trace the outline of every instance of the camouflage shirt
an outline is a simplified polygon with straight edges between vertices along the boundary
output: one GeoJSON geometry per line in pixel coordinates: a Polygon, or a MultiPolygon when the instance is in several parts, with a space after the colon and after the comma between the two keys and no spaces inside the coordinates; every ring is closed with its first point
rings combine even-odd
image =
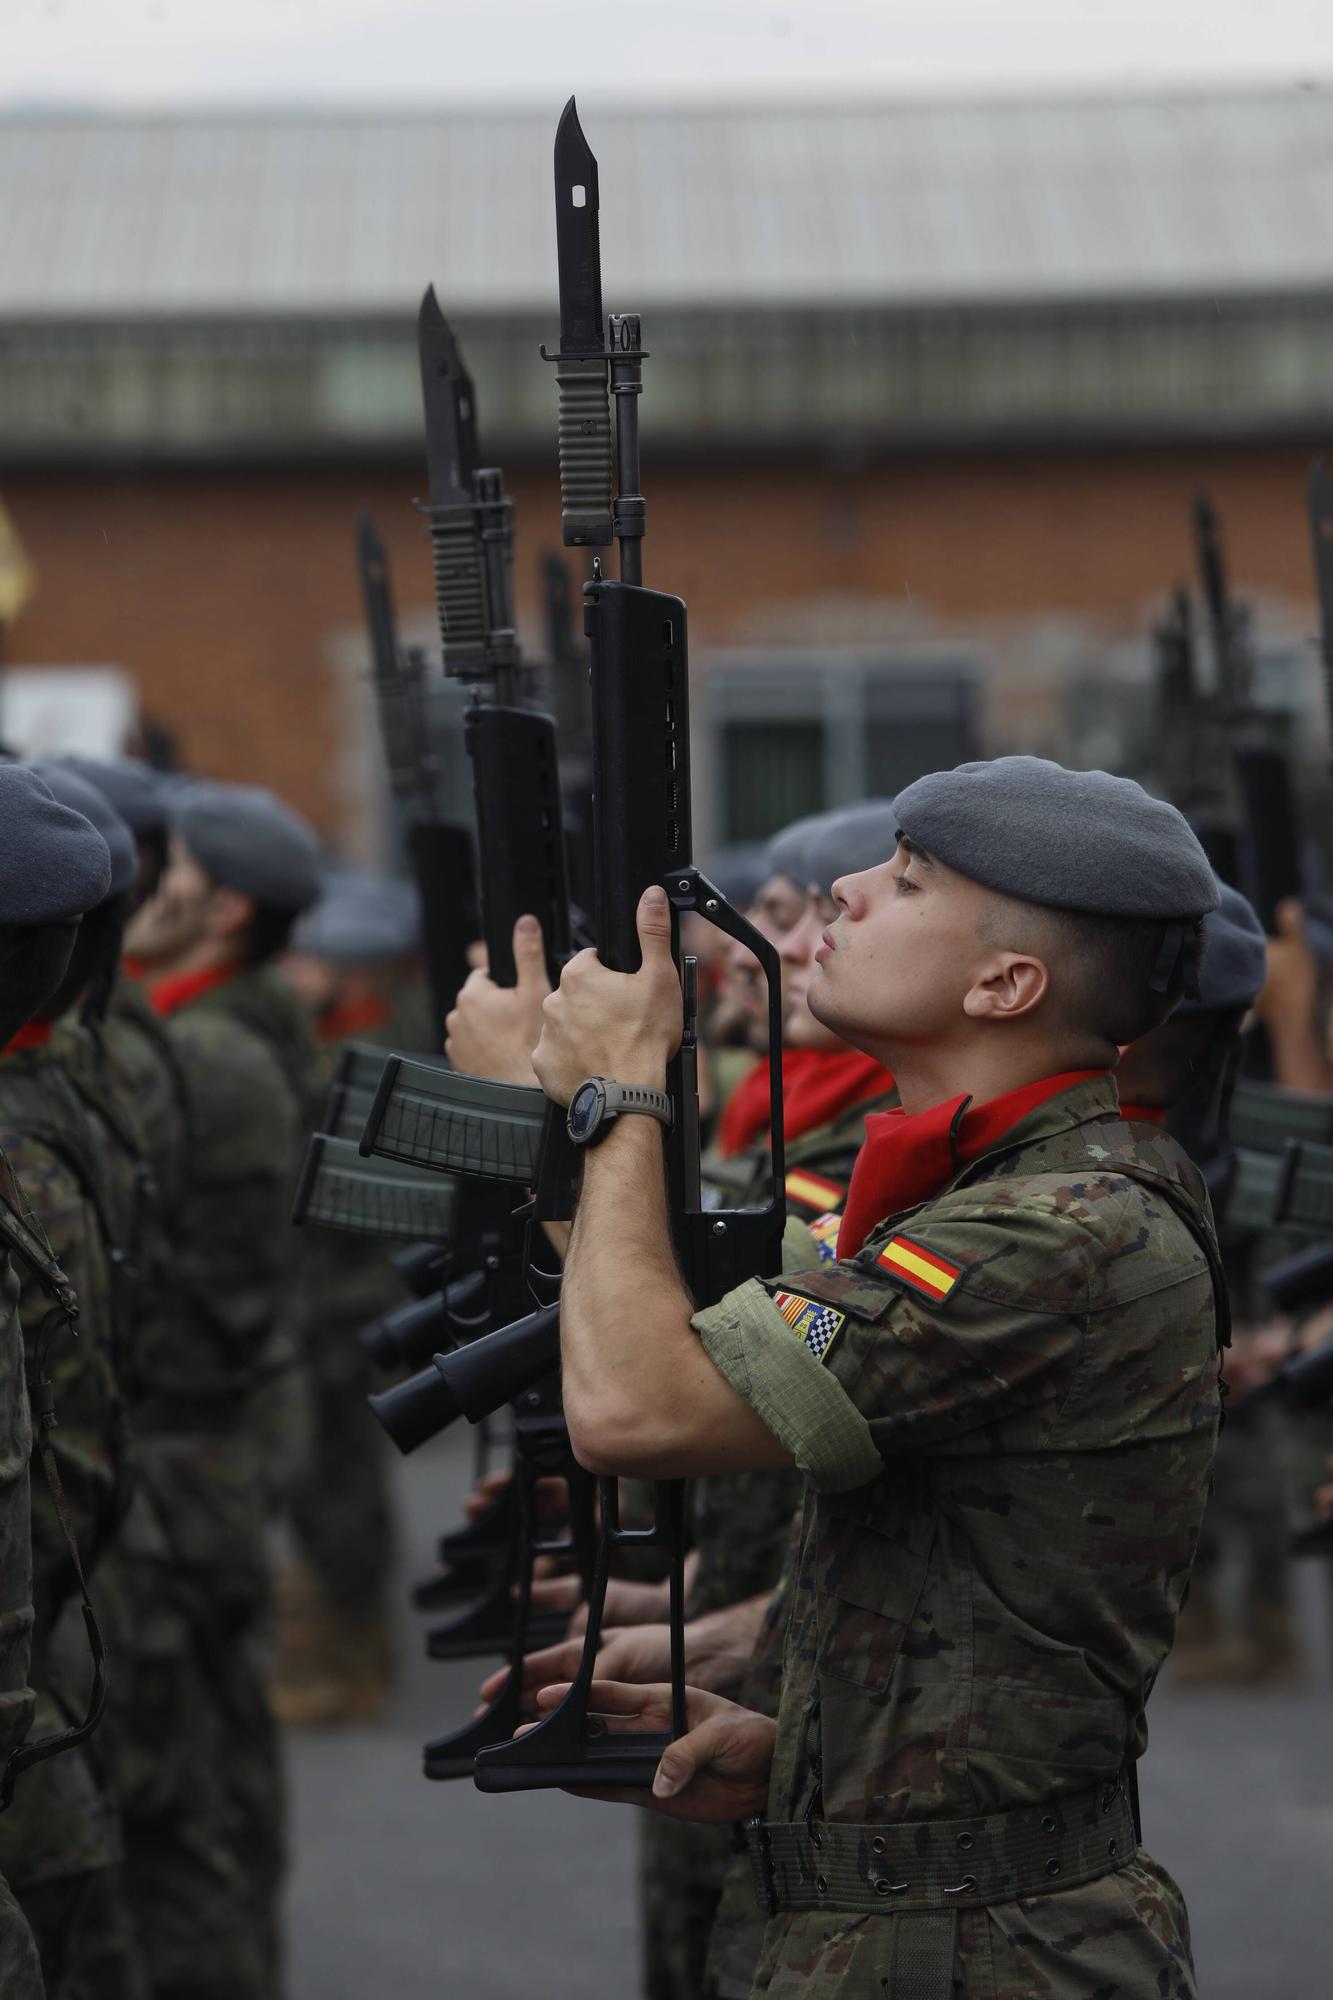
{"type": "MultiPolygon", "coordinates": [[[[770,1590],[777,1582],[802,1486],[798,1472],[784,1473],[744,1473],[698,1478],[691,1487],[693,1538],[699,1557],[690,1602],[691,1615],[701,1615],[770,1590]]],[[[866,1116],[898,1104],[896,1089],[871,1100],[862,1100],[827,1124],[803,1134],[785,1147],[785,1188],[789,1218],[788,1240],[784,1244],[784,1270],[812,1257],[832,1262],[838,1222],[857,1155],[864,1141],[866,1116]]],[[[730,1162],[725,1200],[741,1207],[760,1203],[769,1197],[771,1157],[765,1145],[730,1162]]]]}
{"type": "MultiPolygon", "coordinates": [[[[1212,1230],[1200,1179],[1161,1128],[1120,1123],[1113,1080],[1099,1077],[1053,1097],[931,1201],[882,1223],[856,1257],[781,1280],[753,1281],[694,1319],[713,1361],[789,1446],[808,1483],[791,1599],[769,1817],[869,1823],[994,1812],[1111,1782],[1145,1744],[1144,1703],[1172,1637],[1202,1517],[1219,1411],[1213,1282],[1200,1240],[1212,1230]]],[[[832,1914],[779,1916],[769,1923],[757,1990],[785,1994],[796,1962],[819,1990],[868,1991],[887,1918],[832,1923],[832,1914]]],[[[1108,1897],[1164,1976],[1159,1989],[1132,1984],[1111,1991],[1192,1991],[1169,1884],[1142,1855],[1128,1871],[1043,1900],[1078,1921],[1095,1921],[1108,1897]],[[1115,1880],[1134,1872],[1129,1915],[1115,1880]]],[[[1016,1995],[1041,1989],[1053,1956],[987,1934],[995,1985],[963,1989],[1016,1995]]]]}

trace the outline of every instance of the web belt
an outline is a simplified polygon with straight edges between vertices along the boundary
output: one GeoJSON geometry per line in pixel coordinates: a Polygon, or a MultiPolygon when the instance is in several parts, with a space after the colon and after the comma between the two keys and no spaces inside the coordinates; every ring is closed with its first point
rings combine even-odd
{"type": "Polygon", "coordinates": [[[791,1823],[751,1821],[746,1830],[758,1903],[770,1915],[799,1911],[859,1912],[868,1914],[947,1913],[1063,1891],[1114,1871],[1131,1860],[1138,1849],[1130,1801],[1123,1783],[1107,1783],[1051,1802],[956,1820],[927,1819],[865,1825],[813,1820],[791,1823]]]}

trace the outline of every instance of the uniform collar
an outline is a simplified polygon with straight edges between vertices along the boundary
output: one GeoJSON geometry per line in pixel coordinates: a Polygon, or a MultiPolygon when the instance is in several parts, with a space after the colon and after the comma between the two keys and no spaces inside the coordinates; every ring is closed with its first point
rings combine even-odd
{"type": "Polygon", "coordinates": [[[964,1094],[915,1114],[897,1110],[867,1116],[866,1141],[856,1163],[838,1241],[838,1258],[852,1257],[882,1222],[937,1196],[965,1169],[1001,1149],[1025,1148],[1098,1117],[1118,1115],[1115,1081],[1110,1070],[1081,1070],[1044,1078],[977,1106],[964,1094]]]}
{"type": "Polygon", "coordinates": [[[148,998],[154,1013],[160,1018],[168,1018],[205,994],[232,981],[242,969],[236,964],[228,964],[186,974],[171,976],[158,981],[148,989],[148,998]]]}

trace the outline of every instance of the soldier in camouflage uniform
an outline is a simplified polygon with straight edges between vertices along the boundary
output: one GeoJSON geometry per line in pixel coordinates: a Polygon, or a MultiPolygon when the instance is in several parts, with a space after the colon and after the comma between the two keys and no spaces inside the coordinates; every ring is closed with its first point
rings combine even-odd
{"type": "Polygon", "coordinates": [[[170,1277],[141,1336],[138,1415],[145,1472],[169,1540],[158,1562],[142,1553],[138,1597],[144,1613],[134,1661],[132,1771],[125,1787],[130,1887],[157,1999],[270,2000],[282,1985],[277,1903],[285,1852],[280,1753],[263,1686],[259,1642],[268,1599],[265,1523],[268,1488],[266,1402],[290,1375],[292,1240],[289,1222],[293,1167],[304,1126],[292,1082],[299,1080],[300,1022],[291,1024],[285,1062],[252,1023],[296,1007],[263,961],[282,948],[298,910],[317,892],[317,859],[309,832],[265,796],[209,785],[182,795],[163,880],[128,929],[127,944],[145,970],[150,1004],[170,1037],[170,1061],[183,1093],[189,1138],[187,1169],[176,1208],[170,1277]]]}
{"type": "MultiPolygon", "coordinates": [[[[896,801],[903,838],[891,862],[841,883],[811,1009],[894,1069],[908,1112],[871,1118],[832,1264],[748,1285],[694,1315],[673,1263],[657,1131],[628,1118],[587,1159],[562,1301],[563,1398],[575,1452],[596,1472],[685,1476],[719,1466],[800,1467],[807,1487],[777,1726],[713,1696],[693,1697],[691,1734],[664,1754],[653,1793],[678,1816],[763,1819],[750,1834],[769,1919],[754,1992],[1023,2000],[1035,1992],[1181,2000],[1195,1992],[1183,1903],[1168,1876],[1137,1845],[1126,1777],[1145,1742],[1144,1705],[1171,1638],[1198,1534],[1217,1426],[1217,1346],[1226,1334],[1225,1294],[1202,1181],[1161,1127],[1121,1122],[1110,1067],[1178,998],[1217,890],[1182,817],[1126,781],[1015,757],[921,780],[896,801]]],[[[588,1073],[659,1088],[680,1021],[665,897],[650,890],[640,906],[641,971],[617,976],[585,956],[567,968],[533,1061],[545,1089],[565,1102],[588,1073]]],[[[661,1691],[605,1686],[598,1705],[634,1725],[661,1712],[661,1691]]]]}
{"type": "MultiPolygon", "coordinates": [[[[367,1407],[367,1397],[378,1384],[356,1335],[367,1323],[403,1301],[404,1291],[380,1243],[321,1229],[307,1233],[301,1245],[306,1371],[312,1394],[311,1452],[290,1499],[290,1524],[298,1555],[280,1579],[278,1640],[270,1690],[276,1714],[289,1727],[368,1720],[379,1712],[387,1695],[392,1661],[386,1596],[394,1565],[394,1532],[383,1433],[367,1407]]],[[[404,1035],[396,1000],[419,933],[418,901],[410,885],[341,868],[328,874],[319,904],[298,924],[281,971],[306,1006],[319,1044],[322,1078],[329,1085],[349,1041],[412,1052],[426,1045],[404,1035]]]]}
{"type": "MultiPolygon", "coordinates": [[[[805,997],[821,930],[837,913],[830,899],[833,880],[883,854],[896,827],[889,802],[870,802],[800,821],[776,837],[767,850],[764,889],[796,889],[802,916],[777,939],[783,978],[785,1191],[800,1264],[833,1252],[840,1215],[868,1114],[897,1104],[893,1081],[875,1060],[851,1049],[810,1014],[805,997]]],[[[730,1830],[646,1816],[640,1828],[643,1990],[648,2000],[695,2000],[704,1990],[708,1947],[733,1846],[730,1830]]],[[[800,1495],[800,1479],[794,1470],[700,1478],[691,1487],[694,1563],[688,1604],[692,1621],[751,1600],[766,1600],[778,1581],[800,1495]]],[[[728,1203],[757,1204],[769,1197],[771,1157],[767,1143],[710,1167],[709,1179],[728,1203]]]]}
{"type": "MultiPolygon", "coordinates": [[[[74,1761],[69,1751],[20,1770],[45,1730],[27,1742],[39,1704],[33,1684],[51,1685],[48,1668],[56,1577],[71,1561],[62,1536],[55,1565],[44,1564],[40,1587],[34,1592],[29,1473],[33,1433],[27,1383],[70,1377],[70,1333],[57,1313],[45,1357],[34,1353],[61,1274],[7,1162],[0,1158],[0,1205],[4,1221],[0,1268],[0,1756],[4,1760],[6,1788],[17,1779],[14,1800],[0,1816],[0,1843],[23,1860],[24,1841],[7,1830],[15,1811],[46,1824],[44,1808],[79,1791],[77,1783],[56,1782],[54,1774],[74,1761]],[[17,1308],[21,1291],[28,1296],[29,1332],[22,1331],[17,1308]],[[41,1632],[34,1627],[34,1597],[41,1605],[41,1632]],[[39,1660],[30,1682],[30,1652],[39,1660]],[[33,1282],[45,1265],[45,1285],[33,1282]]],[[[0,1047],[7,1048],[68,977],[79,917],[105,900],[111,883],[107,845],[85,817],[55,801],[46,784],[25,768],[0,766],[0,820],[8,866],[0,899],[0,1047]]],[[[0,1873],[0,1990],[8,2000],[42,2000],[44,1981],[34,1935],[5,1875],[0,1873]]],[[[68,1453],[61,1449],[56,1469],[75,1474],[80,1517],[96,1514],[107,1487],[97,1477],[99,1425],[89,1431],[75,1421],[68,1453]]],[[[44,1558],[56,1527],[50,1495],[43,1491],[36,1533],[44,1558]]],[[[40,1901],[35,1870],[25,1870],[40,1901]]]]}
{"type": "MultiPolygon", "coordinates": [[[[86,1576],[97,1571],[129,1508],[132,1485],[124,1364],[135,1311],[135,1265],[142,1201],[134,1143],[88,1089],[80,1032],[65,1020],[72,1008],[114,976],[125,904],[135,870],[134,842],[102,796],[67,770],[34,766],[60,803],[96,825],[112,858],[110,894],[85,917],[63,984],[0,1059],[0,1138],[38,1224],[81,1301],[77,1342],[61,1327],[48,1342],[59,1420],[53,1443],[86,1576]]],[[[0,1862],[33,1924],[50,2000],[78,2000],[146,1993],[124,1892],[121,1837],[105,1731],[57,1759],[35,1766],[0,1825],[0,1862]]],[[[33,1521],[34,1685],[38,1692],[38,1731],[45,1735],[70,1726],[80,1712],[87,1671],[87,1645],[70,1554],[55,1514],[47,1507],[33,1521]]],[[[29,1276],[19,1291],[30,1347],[45,1316],[43,1289],[29,1276]]],[[[119,1649],[113,1599],[99,1587],[104,1635],[112,1659],[119,1649]]]]}

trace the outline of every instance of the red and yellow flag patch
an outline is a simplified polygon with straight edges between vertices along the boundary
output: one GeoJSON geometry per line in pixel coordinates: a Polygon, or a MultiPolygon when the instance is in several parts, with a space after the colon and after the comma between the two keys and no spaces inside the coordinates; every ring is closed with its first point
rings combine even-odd
{"type": "Polygon", "coordinates": [[[948,1298],[963,1274],[963,1269],[903,1236],[894,1236],[877,1254],[876,1265],[932,1302],[939,1303],[948,1298]]]}
{"type": "Polygon", "coordinates": [[[847,1190],[845,1185],[810,1172],[803,1168],[793,1168],[785,1175],[785,1190],[788,1197],[813,1213],[820,1214],[840,1209],[845,1199],[847,1190]]]}

